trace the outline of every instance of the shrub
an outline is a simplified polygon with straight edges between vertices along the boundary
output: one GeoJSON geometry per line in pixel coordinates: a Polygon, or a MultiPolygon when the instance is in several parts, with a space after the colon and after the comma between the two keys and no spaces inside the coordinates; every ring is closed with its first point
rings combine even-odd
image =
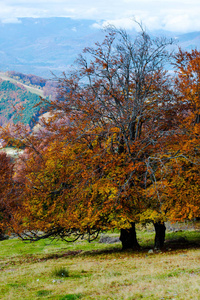
{"type": "Polygon", "coordinates": [[[69,277],[69,271],[64,267],[56,267],[52,272],[52,276],[55,277],[69,277]]]}

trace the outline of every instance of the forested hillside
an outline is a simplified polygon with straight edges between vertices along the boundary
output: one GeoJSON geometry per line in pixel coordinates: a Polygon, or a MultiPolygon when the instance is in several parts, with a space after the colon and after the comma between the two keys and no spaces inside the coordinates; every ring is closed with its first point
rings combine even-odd
{"type": "Polygon", "coordinates": [[[15,122],[20,121],[26,124],[30,124],[32,117],[37,113],[38,109],[33,106],[38,103],[40,99],[39,95],[30,92],[24,87],[20,84],[15,84],[9,81],[4,81],[0,79],[0,125],[10,122],[15,122]],[[22,112],[23,110],[23,114],[21,114],[22,112]]]}
{"type": "Polygon", "coordinates": [[[11,71],[6,72],[0,72],[0,126],[9,122],[15,123],[18,121],[31,126],[34,124],[30,119],[34,118],[36,121],[39,114],[39,109],[34,107],[40,100],[40,97],[42,97],[54,99],[56,96],[56,85],[57,85],[55,81],[49,81],[41,77],[31,74],[24,74],[19,72],[11,71]]]}

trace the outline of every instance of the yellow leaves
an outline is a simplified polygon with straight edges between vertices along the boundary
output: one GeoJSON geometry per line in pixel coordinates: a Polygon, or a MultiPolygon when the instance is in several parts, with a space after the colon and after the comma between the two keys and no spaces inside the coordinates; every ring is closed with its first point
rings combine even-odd
{"type": "Polygon", "coordinates": [[[142,223],[151,222],[149,221],[157,222],[162,221],[166,221],[166,217],[165,214],[152,209],[146,209],[141,215],[140,213],[139,219],[140,217],[140,222],[142,223]]]}
{"type": "Polygon", "coordinates": [[[103,197],[107,196],[108,199],[115,198],[117,194],[118,190],[112,183],[112,182],[104,180],[103,179],[100,186],[95,184],[93,185],[93,189],[95,189],[96,187],[96,189],[100,195],[104,196],[103,197]]]}
{"type": "Polygon", "coordinates": [[[196,135],[196,139],[198,137],[200,140],[200,123],[196,123],[198,124],[195,124],[194,129],[194,134],[196,135]]]}
{"type": "Polygon", "coordinates": [[[122,216],[121,219],[119,214],[117,217],[118,218],[112,218],[111,224],[112,228],[123,229],[121,228],[125,229],[129,229],[130,227],[130,222],[133,220],[128,220],[130,219],[126,216],[122,216]]]}

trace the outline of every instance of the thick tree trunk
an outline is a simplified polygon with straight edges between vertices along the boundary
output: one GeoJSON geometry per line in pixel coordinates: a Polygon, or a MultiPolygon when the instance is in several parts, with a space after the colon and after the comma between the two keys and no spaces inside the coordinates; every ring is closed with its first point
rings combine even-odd
{"type": "Polygon", "coordinates": [[[6,238],[6,237],[1,230],[0,228],[0,241],[2,241],[8,238],[6,238]]]}
{"type": "Polygon", "coordinates": [[[161,222],[156,222],[155,224],[154,222],[155,234],[155,239],[154,248],[156,249],[160,249],[164,246],[165,236],[165,232],[166,228],[164,222],[163,223],[161,222]]]}
{"type": "Polygon", "coordinates": [[[122,243],[122,250],[132,249],[135,250],[139,250],[140,248],[140,246],[137,240],[135,227],[135,223],[133,221],[131,224],[131,228],[129,229],[121,229],[120,240],[122,243]]]}

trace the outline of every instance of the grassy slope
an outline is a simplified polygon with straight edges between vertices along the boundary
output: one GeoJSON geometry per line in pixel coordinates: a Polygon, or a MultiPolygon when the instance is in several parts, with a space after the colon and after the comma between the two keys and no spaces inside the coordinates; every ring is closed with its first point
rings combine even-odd
{"type": "MultiPolygon", "coordinates": [[[[53,241],[47,240],[34,243],[24,243],[16,239],[2,241],[0,251],[0,299],[72,299],[167,299],[200,299],[200,244],[193,247],[191,243],[182,245],[183,249],[173,249],[174,243],[168,243],[167,249],[162,253],[148,253],[149,248],[153,246],[153,232],[139,231],[138,236],[141,244],[147,248],[140,252],[121,252],[121,247],[120,243],[111,245],[101,244],[94,242],[90,244],[86,242],[78,242],[74,244],[67,244],[61,241],[53,241]],[[69,277],[55,277],[52,273],[56,267],[61,267],[69,270],[69,277]]],[[[171,233],[167,235],[167,239],[176,239],[181,236],[187,238],[191,242],[196,240],[200,241],[200,231],[193,232],[189,231],[178,233],[171,233]]]]}

